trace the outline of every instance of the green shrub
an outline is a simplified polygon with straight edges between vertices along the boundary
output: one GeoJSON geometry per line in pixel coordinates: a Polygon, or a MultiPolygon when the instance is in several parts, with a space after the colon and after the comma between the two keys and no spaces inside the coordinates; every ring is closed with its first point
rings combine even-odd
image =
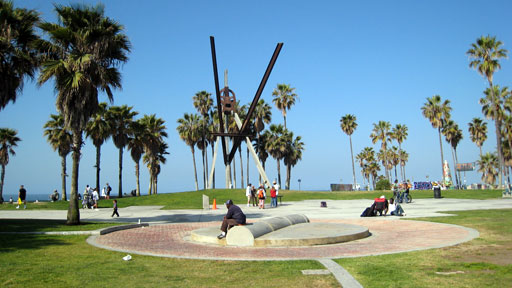
{"type": "Polygon", "coordinates": [[[390,182],[386,179],[380,179],[376,184],[376,190],[388,190],[392,187],[391,186],[390,182]]]}

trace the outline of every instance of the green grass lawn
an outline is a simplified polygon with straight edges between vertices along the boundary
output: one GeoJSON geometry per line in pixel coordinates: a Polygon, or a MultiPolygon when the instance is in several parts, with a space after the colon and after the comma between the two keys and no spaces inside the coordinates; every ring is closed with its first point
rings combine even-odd
{"type": "MultiPolygon", "coordinates": [[[[427,221],[454,224],[477,229],[480,233],[480,237],[468,242],[455,246],[414,252],[358,258],[339,259],[335,260],[346,269],[365,287],[445,287],[449,288],[458,287],[512,287],[512,209],[497,210],[462,211],[449,213],[458,216],[415,219],[427,221]],[[458,272],[455,274],[442,275],[435,273],[458,272]]],[[[401,239],[398,234],[395,240],[399,243],[408,239],[401,239]]]]}
{"type": "MultiPolygon", "coordinates": [[[[245,189],[213,189],[211,190],[206,190],[187,192],[162,194],[137,197],[126,197],[118,199],[118,206],[121,208],[131,206],[153,205],[164,206],[164,209],[202,209],[202,194],[210,196],[210,204],[215,197],[217,205],[222,205],[226,200],[231,199],[237,204],[241,204],[246,203],[245,189]]],[[[392,196],[392,191],[345,191],[329,192],[282,190],[279,195],[283,195],[283,201],[291,201],[314,200],[322,199],[329,200],[339,200],[372,199],[384,195],[388,198],[392,196]]],[[[446,190],[442,192],[442,196],[446,198],[471,199],[490,199],[502,197],[501,190],[446,190]]],[[[64,210],[68,209],[68,202],[60,201],[51,203],[53,202],[28,203],[27,209],[47,209],[64,210]]],[[[429,198],[433,198],[433,191],[429,190],[424,191],[419,190],[410,192],[414,199],[429,198]]],[[[99,200],[99,208],[112,208],[112,200],[99,200]]],[[[16,205],[4,204],[0,206],[0,210],[14,210],[16,205]]],[[[267,202],[270,203],[270,198],[267,198],[267,202]]]]}
{"type": "Polygon", "coordinates": [[[108,227],[121,225],[118,223],[96,222],[83,222],[79,225],[75,225],[71,226],[65,224],[66,220],[53,220],[31,219],[30,220],[24,219],[0,219],[0,232],[37,232],[60,231],[88,231],[100,229],[108,227]]]}

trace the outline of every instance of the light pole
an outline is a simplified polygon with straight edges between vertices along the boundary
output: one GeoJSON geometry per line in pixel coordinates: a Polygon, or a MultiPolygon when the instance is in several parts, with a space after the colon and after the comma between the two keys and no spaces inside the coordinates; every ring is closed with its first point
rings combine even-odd
{"type": "Polygon", "coordinates": [[[301,188],[300,186],[301,184],[301,179],[298,179],[299,189],[300,192],[301,188]]]}

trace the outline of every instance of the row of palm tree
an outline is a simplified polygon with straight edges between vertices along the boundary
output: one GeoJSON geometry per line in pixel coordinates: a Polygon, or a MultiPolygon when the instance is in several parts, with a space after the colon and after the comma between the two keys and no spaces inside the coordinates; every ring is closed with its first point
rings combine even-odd
{"type": "MultiPolygon", "coordinates": [[[[408,133],[407,125],[399,124],[392,128],[390,123],[386,121],[381,121],[373,124],[373,129],[370,135],[373,144],[381,141],[381,149],[377,155],[371,147],[365,147],[356,157],[362,170],[363,180],[367,180],[370,185],[370,175],[374,180],[377,175],[376,173],[381,170],[376,161],[380,160],[385,170],[385,176],[389,181],[391,178],[391,171],[394,166],[395,170],[395,179],[398,179],[396,166],[400,164],[400,175],[403,181],[406,179],[405,170],[405,165],[408,160],[408,154],[402,149],[401,144],[407,139],[408,133]],[[394,146],[388,150],[388,146],[392,140],[396,140],[398,144],[398,148],[394,146]]],[[[353,186],[355,189],[357,183],[355,174],[355,170],[351,135],[353,134],[357,127],[357,119],[355,115],[347,114],[340,118],[340,126],[342,131],[349,136],[353,177],[353,186]]],[[[375,188],[375,181],[373,185],[375,188]]]]}
{"type": "MultiPolygon", "coordinates": [[[[286,84],[278,84],[272,93],[274,97],[273,102],[283,115],[285,125],[271,125],[269,130],[265,130],[265,125],[271,123],[271,106],[261,99],[257,103],[248,127],[251,135],[256,135],[250,138],[264,168],[269,154],[277,161],[277,170],[279,184],[281,185],[280,163],[282,159],[287,167],[286,186],[289,190],[291,174],[291,168],[296,165],[301,158],[304,145],[300,136],[294,137],[292,132],[286,129],[286,118],[287,112],[295,103],[298,97],[293,88],[286,84]]],[[[194,169],[195,189],[199,189],[195,156],[195,146],[202,151],[203,179],[203,189],[207,188],[208,168],[207,146],[211,147],[213,156],[214,146],[218,138],[212,134],[218,130],[219,117],[216,109],[213,109],[214,103],[210,93],[201,90],[193,96],[193,104],[199,114],[185,113],[183,118],[177,119],[178,125],[177,130],[181,139],[191,148],[194,169]]],[[[249,105],[241,105],[238,100],[234,106],[234,110],[243,122],[246,119],[249,105]]],[[[238,132],[238,127],[232,116],[226,116],[224,121],[229,133],[238,132]]],[[[244,175],[242,149],[240,145],[239,150],[241,188],[244,186],[244,175]]],[[[236,159],[230,164],[233,175],[233,187],[237,188],[236,177],[236,159]]],[[[249,183],[249,151],[247,147],[247,166],[246,171],[247,183],[249,183]]],[[[215,183],[211,186],[215,189],[215,183]]]]}
{"type": "MultiPolygon", "coordinates": [[[[167,145],[162,138],[167,137],[165,122],[154,115],[147,115],[135,121],[134,117],[139,114],[126,105],[108,107],[106,102],[99,103],[99,109],[90,119],[86,126],[85,132],[86,136],[91,139],[93,144],[96,148],[96,187],[100,188],[100,178],[101,146],[111,137],[115,145],[119,150],[119,183],[118,196],[122,198],[122,175],[123,151],[126,146],[130,150],[132,159],[135,163],[136,189],[136,195],[140,197],[139,165],[143,154],[144,156],[143,162],[147,164],[150,176],[150,185],[148,194],[157,193],[157,176],[160,171],[160,163],[165,163],[165,157],[167,145]]],[[[66,201],[66,158],[72,149],[72,133],[64,126],[64,116],[52,114],[50,119],[44,126],[44,134],[52,147],[62,159],[62,199],[66,201]]]]}

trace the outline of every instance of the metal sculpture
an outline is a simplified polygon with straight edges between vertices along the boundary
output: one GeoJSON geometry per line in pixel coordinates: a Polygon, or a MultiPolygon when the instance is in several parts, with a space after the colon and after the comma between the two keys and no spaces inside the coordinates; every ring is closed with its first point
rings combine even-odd
{"type": "MultiPolygon", "coordinates": [[[[234,111],[234,106],[236,103],[235,93],[229,88],[226,81],[224,89],[219,89],[219,84],[215,44],[214,36],[210,36],[211,51],[217,104],[217,110],[219,117],[219,132],[211,133],[221,139],[224,164],[228,167],[232,161],[236,152],[240,145],[243,138],[245,137],[247,142],[248,147],[252,154],[260,173],[263,177],[266,185],[270,185],[259,160],[250,142],[248,129],[250,120],[269,77],[283,45],[283,43],[278,43],[254,97],[245,119],[242,124],[238,116],[234,111]],[[239,129],[238,133],[229,133],[225,131],[223,115],[228,115],[232,113],[234,114],[235,121],[239,129]],[[228,154],[228,149],[225,137],[233,137],[233,146],[228,154]]],[[[210,175],[209,188],[211,185],[215,163],[216,156],[215,154],[210,175]]]]}

